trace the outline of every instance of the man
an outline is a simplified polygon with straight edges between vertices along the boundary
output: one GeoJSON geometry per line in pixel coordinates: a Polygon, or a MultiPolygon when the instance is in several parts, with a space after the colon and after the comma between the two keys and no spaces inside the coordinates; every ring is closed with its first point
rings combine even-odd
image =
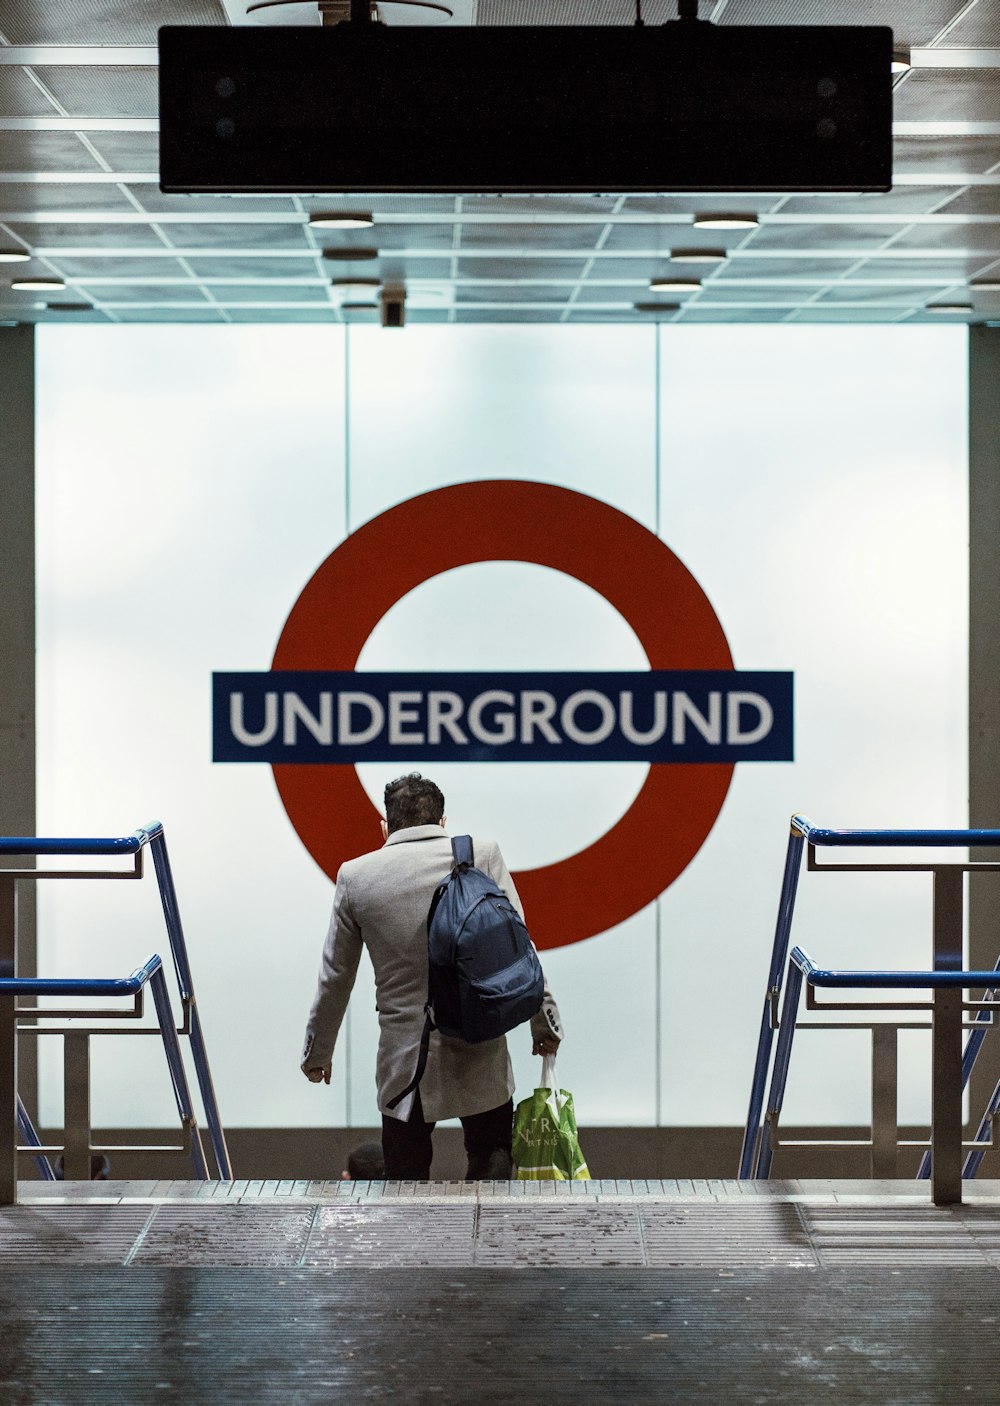
{"type": "MultiPolygon", "coordinates": [[[[432,1152],[431,1134],[437,1120],[460,1117],[468,1160],[467,1179],[508,1179],[512,1172],[511,1147],[514,1082],[505,1038],[472,1044],[433,1032],[421,1085],[392,1109],[387,1104],[411,1082],[416,1071],[428,984],[426,920],[434,891],[453,866],[451,843],[445,831],[444,796],[433,782],[414,772],[386,785],[382,848],[345,863],[338,874],[331,921],[306,1034],[301,1067],[311,1082],[330,1082],[334,1046],[349,1001],[363,947],[367,947],[374,967],[380,1030],[377,1070],[378,1101],[382,1115],[385,1177],[390,1180],[429,1179],[432,1152]]],[[[558,1010],[546,986],[542,1008],[530,1022],[534,1054],[555,1054],[562,1036],[558,1010]]],[[[521,903],[497,845],[491,841],[474,842],[475,866],[491,876],[521,913],[521,903]]]]}

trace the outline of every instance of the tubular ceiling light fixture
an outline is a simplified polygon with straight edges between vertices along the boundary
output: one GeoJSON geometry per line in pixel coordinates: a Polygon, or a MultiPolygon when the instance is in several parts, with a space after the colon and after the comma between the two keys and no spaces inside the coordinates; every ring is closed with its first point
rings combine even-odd
{"type": "Polygon", "coordinates": [[[655,277],[650,281],[649,288],[650,292],[691,292],[699,290],[703,286],[699,279],[685,279],[675,278],[668,275],[661,277],[655,277]]]}
{"type": "Polygon", "coordinates": [[[379,311],[378,303],[369,302],[345,302],[340,305],[341,312],[370,312],[375,313],[379,311]]]}
{"type": "Polygon", "coordinates": [[[28,261],[31,256],[26,252],[10,248],[0,248],[0,262],[9,263],[28,261]]]}
{"type": "Polygon", "coordinates": [[[929,313],[942,314],[961,314],[970,313],[974,310],[971,304],[940,304],[938,305],[927,305],[924,310],[929,313]]]}
{"type": "Polygon", "coordinates": [[[970,292],[995,292],[1000,291],[1000,279],[992,278],[975,282],[968,285],[970,292]]]}
{"type": "Polygon", "coordinates": [[[70,302],[51,302],[47,304],[47,310],[51,312],[69,313],[86,312],[94,311],[93,305],[87,302],[72,303],[70,302]]]}
{"type": "Polygon", "coordinates": [[[359,261],[375,260],[378,256],[378,250],[371,247],[358,247],[329,248],[322,251],[322,257],[327,260],[336,262],[359,261]]]}
{"type": "Polygon", "coordinates": [[[13,280],[11,284],[12,289],[22,291],[58,292],[64,290],[66,285],[63,280],[52,278],[25,278],[13,280]]]}
{"type": "Polygon", "coordinates": [[[909,46],[900,46],[894,48],[892,52],[891,69],[891,73],[897,73],[904,72],[910,69],[911,65],[911,51],[909,46]]]}
{"type": "Polygon", "coordinates": [[[759,222],[757,216],[751,213],[708,213],[694,216],[693,224],[695,228],[704,229],[749,229],[758,227],[759,222]]]}
{"type": "Polygon", "coordinates": [[[646,302],[640,302],[633,305],[635,311],[639,313],[674,313],[680,310],[680,305],[676,303],[646,302]]]}
{"type": "Polygon", "coordinates": [[[710,249],[684,248],[670,251],[669,255],[670,261],[694,263],[717,263],[725,261],[728,256],[727,251],[720,249],[710,249]]]}
{"type": "Polygon", "coordinates": [[[371,212],[346,212],[318,212],[310,215],[308,222],[310,227],[317,228],[327,228],[348,229],[369,227],[375,224],[371,212]]]}

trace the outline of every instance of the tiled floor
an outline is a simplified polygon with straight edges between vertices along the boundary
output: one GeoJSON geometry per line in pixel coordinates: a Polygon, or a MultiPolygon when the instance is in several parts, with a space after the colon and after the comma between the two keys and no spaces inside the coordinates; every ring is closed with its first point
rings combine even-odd
{"type": "Polygon", "coordinates": [[[487,1183],[24,1183],[21,1205],[0,1209],[0,1406],[48,1406],[171,1399],[215,1403],[401,1401],[477,1406],[668,1402],[747,1403],[876,1402],[899,1406],[960,1401],[1000,1402],[1000,1183],[975,1183],[962,1207],[934,1208],[926,1183],[719,1182],[487,1183]]]}

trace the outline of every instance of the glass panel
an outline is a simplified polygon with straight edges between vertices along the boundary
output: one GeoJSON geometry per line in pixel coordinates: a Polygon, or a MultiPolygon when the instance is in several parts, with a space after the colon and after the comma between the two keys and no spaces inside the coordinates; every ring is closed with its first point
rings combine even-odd
{"type": "MultiPolygon", "coordinates": [[[[662,337],[661,531],[711,596],[740,668],[795,670],[797,755],[794,764],[738,767],[723,813],[705,847],[664,899],[664,1089],[669,1123],[743,1123],[769,961],[790,815],[797,810],[829,828],[966,826],[967,579],[966,340],[964,329],[779,327],[671,328],[662,337]],[[700,1052],[698,1080],[683,1076],[695,1048],[700,1052]]],[[[802,874],[793,938],[823,967],[898,968],[931,966],[930,880],[926,876],[802,874]]],[[[818,1034],[797,1043],[786,1111],[788,1121],[866,1121],[869,1077],[857,1081],[853,1057],[830,1061],[818,1034]]],[[[923,1106],[925,1067],[900,1064],[900,1110],[923,1106]]]]}

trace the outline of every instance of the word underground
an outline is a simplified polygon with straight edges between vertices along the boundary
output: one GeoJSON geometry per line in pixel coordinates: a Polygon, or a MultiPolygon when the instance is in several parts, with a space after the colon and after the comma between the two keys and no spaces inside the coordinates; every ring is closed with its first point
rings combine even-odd
{"type": "Polygon", "coordinates": [[[634,760],[680,762],[792,759],[792,673],[724,671],[651,671],[643,673],[457,674],[285,672],[213,675],[214,761],[317,764],[406,759],[524,761],[634,760]]]}

